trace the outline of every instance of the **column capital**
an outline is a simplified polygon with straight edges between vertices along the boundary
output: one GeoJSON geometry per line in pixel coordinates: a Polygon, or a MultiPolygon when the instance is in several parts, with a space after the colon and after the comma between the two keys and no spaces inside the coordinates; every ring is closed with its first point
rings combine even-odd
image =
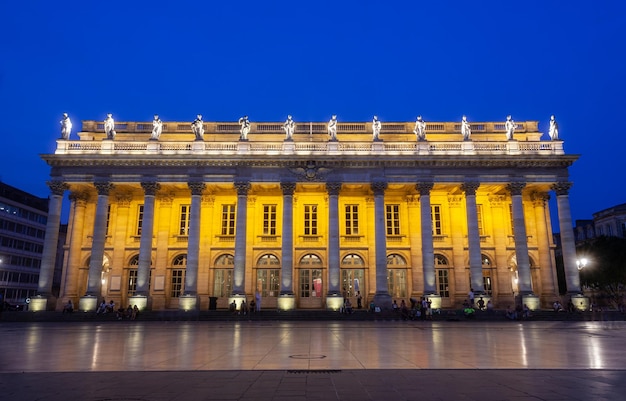
{"type": "Polygon", "coordinates": [[[517,195],[522,195],[522,191],[525,187],[527,183],[521,182],[514,182],[507,184],[506,188],[512,196],[517,195]]]}
{"type": "Polygon", "coordinates": [[[326,189],[329,195],[339,195],[340,189],[341,191],[342,183],[340,182],[327,182],[326,185],[326,189]]]}
{"type": "Polygon", "coordinates": [[[206,187],[205,183],[201,182],[197,182],[196,181],[192,182],[188,182],[188,187],[190,188],[192,196],[197,195],[202,195],[202,193],[206,187]]]}
{"type": "Polygon", "coordinates": [[[551,186],[551,189],[558,195],[556,196],[564,195],[568,195],[569,191],[573,184],[570,182],[557,182],[551,186]]]}
{"type": "Polygon", "coordinates": [[[52,180],[47,182],[47,184],[49,187],[53,195],[62,196],[63,196],[65,190],[69,189],[69,187],[65,182],[58,180],[52,180]]]}
{"type": "Polygon", "coordinates": [[[237,191],[237,195],[247,195],[251,187],[251,185],[249,181],[245,181],[241,180],[243,181],[235,181],[234,183],[234,187],[237,191]]]}
{"type": "Polygon", "coordinates": [[[68,197],[72,202],[85,204],[88,200],[90,195],[86,192],[82,191],[71,191],[68,197]]]}
{"type": "Polygon", "coordinates": [[[144,191],[144,194],[150,196],[155,196],[157,191],[160,189],[160,184],[156,182],[146,181],[148,182],[141,182],[141,185],[144,191]]]}
{"type": "Polygon", "coordinates": [[[531,195],[531,199],[534,205],[537,206],[544,206],[547,201],[549,201],[550,197],[548,193],[542,192],[533,192],[531,195]]]}
{"type": "Polygon", "coordinates": [[[283,192],[283,195],[293,195],[295,191],[296,187],[296,183],[294,182],[281,182],[280,185],[283,192]]]}
{"type": "Polygon", "coordinates": [[[113,184],[107,181],[104,181],[100,182],[94,182],[94,187],[95,187],[98,194],[99,195],[101,195],[108,196],[110,191],[114,188],[113,184]]]}
{"type": "Polygon", "coordinates": [[[379,181],[373,181],[371,184],[371,188],[375,196],[379,196],[384,195],[384,193],[388,186],[388,182],[381,180],[377,180],[379,181]]]}
{"type": "Polygon", "coordinates": [[[479,182],[467,181],[469,182],[464,182],[461,186],[461,190],[465,192],[466,196],[469,196],[476,195],[476,192],[480,185],[480,183],[479,182]]]}
{"type": "Polygon", "coordinates": [[[434,182],[420,182],[416,184],[416,188],[420,194],[421,195],[429,195],[431,190],[434,186],[434,182]]]}

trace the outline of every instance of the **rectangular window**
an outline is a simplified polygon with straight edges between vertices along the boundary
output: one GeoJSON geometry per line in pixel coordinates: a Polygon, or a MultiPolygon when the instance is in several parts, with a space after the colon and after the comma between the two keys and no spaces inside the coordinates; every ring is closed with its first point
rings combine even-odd
{"type": "Polygon", "coordinates": [[[106,226],[105,235],[109,235],[110,218],[111,212],[111,205],[108,205],[107,209],[106,226]]]}
{"type": "Polygon", "coordinates": [[[276,297],[279,295],[280,285],[280,269],[257,269],[257,288],[261,293],[262,297],[276,297]]]}
{"type": "Polygon", "coordinates": [[[439,205],[431,205],[431,217],[433,233],[436,236],[443,235],[442,228],[441,206],[439,205]]]}
{"type": "Polygon", "coordinates": [[[229,205],[222,205],[222,226],[221,235],[235,235],[235,204],[229,205]]]}
{"type": "Polygon", "coordinates": [[[509,211],[510,223],[511,231],[512,235],[515,235],[515,231],[514,220],[512,204],[509,204],[509,211]]]}
{"type": "Polygon", "coordinates": [[[437,269],[437,286],[439,295],[443,298],[449,298],[449,285],[448,270],[441,269],[437,269]]]}
{"type": "Polygon", "coordinates": [[[482,204],[477,204],[477,216],[478,230],[479,236],[484,236],[484,232],[483,215],[483,209],[482,204]]]}
{"type": "Polygon", "coordinates": [[[346,230],[345,235],[359,235],[358,222],[358,205],[345,205],[345,224],[346,230]]]}
{"type": "Polygon", "coordinates": [[[179,231],[179,235],[185,236],[189,235],[190,210],[190,205],[181,205],[180,210],[180,218],[179,231]]]}
{"type": "Polygon", "coordinates": [[[137,225],[136,235],[139,236],[141,235],[142,231],[143,217],[144,205],[138,205],[137,225]]]}
{"type": "Polygon", "coordinates": [[[263,235],[276,235],[276,205],[263,205],[263,235]]]}
{"type": "Polygon", "coordinates": [[[172,298],[177,298],[182,295],[184,279],[184,269],[172,269],[171,274],[171,292],[170,294],[172,298]]]}
{"type": "Polygon", "coordinates": [[[128,283],[128,296],[133,296],[136,294],[138,269],[131,269],[129,270],[128,283]]]}
{"type": "Polygon", "coordinates": [[[317,205],[304,205],[304,235],[317,235],[317,205]]]}
{"type": "Polygon", "coordinates": [[[406,269],[387,269],[387,279],[388,291],[390,295],[394,298],[405,298],[407,295],[407,288],[406,269]]]}
{"type": "Polygon", "coordinates": [[[232,292],[232,281],[233,269],[216,269],[215,272],[214,288],[213,295],[215,297],[225,297],[229,296],[232,292]]]}
{"type": "Polygon", "coordinates": [[[386,205],[386,219],[387,235],[400,235],[400,226],[399,209],[399,205],[386,205]]]}

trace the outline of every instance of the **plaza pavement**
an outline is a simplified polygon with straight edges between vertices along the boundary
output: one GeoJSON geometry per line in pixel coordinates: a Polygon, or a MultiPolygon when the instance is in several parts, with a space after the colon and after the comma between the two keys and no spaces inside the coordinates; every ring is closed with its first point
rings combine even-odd
{"type": "Polygon", "coordinates": [[[626,400],[626,322],[541,321],[510,322],[506,321],[368,321],[294,322],[241,320],[235,322],[180,321],[0,322],[0,400],[68,400],[72,401],[155,400],[486,400],[626,400]]]}

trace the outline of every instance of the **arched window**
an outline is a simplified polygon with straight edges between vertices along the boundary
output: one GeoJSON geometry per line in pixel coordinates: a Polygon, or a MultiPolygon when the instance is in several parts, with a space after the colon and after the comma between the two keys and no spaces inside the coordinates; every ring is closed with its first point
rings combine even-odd
{"type": "Polygon", "coordinates": [[[298,273],[299,297],[302,298],[321,298],[323,290],[322,267],[322,261],[319,256],[312,254],[306,254],[300,259],[298,273]]]}
{"type": "Polygon", "coordinates": [[[186,266],[187,262],[187,254],[180,254],[174,258],[172,262],[171,276],[170,285],[171,283],[170,296],[173,298],[177,298],[181,296],[183,292],[184,276],[186,266]]]}
{"type": "Polygon", "coordinates": [[[229,296],[232,292],[232,288],[234,261],[234,256],[230,254],[222,254],[215,260],[214,273],[214,285],[213,296],[218,297],[224,297],[229,296]]]}
{"type": "Polygon", "coordinates": [[[436,283],[438,290],[439,295],[443,298],[447,298],[450,296],[449,281],[448,261],[446,257],[440,254],[435,254],[434,256],[436,277],[436,283]]]}
{"type": "Polygon", "coordinates": [[[364,266],[364,262],[362,258],[359,255],[355,254],[348,254],[343,258],[341,263],[342,267],[357,266],[361,267],[364,266]]]}
{"type": "Polygon", "coordinates": [[[489,257],[485,254],[481,254],[482,269],[483,275],[483,290],[486,295],[491,295],[493,290],[492,285],[492,279],[491,275],[492,271],[492,263],[489,257]]]}
{"type": "Polygon", "coordinates": [[[343,295],[347,297],[355,297],[360,292],[365,293],[365,286],[364,261],[358,254],[348,254],[341,260],[341,282],[343,295]]]}
{"type": "Polygon", "coordinates": [[[406,298],[407,294],[407,263],[405,258],[399,254],[391,254],[387,256],[387,277],[388,291],[391,296],[395,298],[406,298]]]}
{"type": "Polygon", "coordinates": [[[257,290],[260,291],[263,297],[276,297],[279,295],[280,287],[280,261],[275,255],[269,254],[265,254],[260,257],[257,262],[257,290]]]}

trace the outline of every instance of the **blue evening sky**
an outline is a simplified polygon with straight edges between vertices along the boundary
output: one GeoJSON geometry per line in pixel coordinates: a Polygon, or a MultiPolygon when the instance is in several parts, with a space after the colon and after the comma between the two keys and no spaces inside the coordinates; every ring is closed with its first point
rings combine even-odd
{"type": "Polygon", "coordinates": [[[428,121],[459,121],[464,113],[470,121],[504,121],[508,113],[517,121],[538,120],[540,129],[546,136],[550,114],[556,114],[566,153],[582,155],[570,170],[573,185],[570,196],[573,219],[588,219],[595,212],[626,201],[624,162],[626,146],[624,95],[626,91],[626,1],[611,1],[392,1],[349,0],[285,1],[84,1],[0,1],[0,177],[4,182],[45,198],[50,169],[39,155],[54,152],[62,113],[68,112],[74,123],[73,139],[83,120],[103,120],[109,111],[117,121],[150,121],[155,112],[165,121],[192,121],[199,112],[206,121],[233,121],[245,113],[254,121],[282,121],[291,113],[296,121],[326,121],[335,113],[340,121],[369,121],[375,113],[383,121],[412,121],[420,114],[428,121]]]}

